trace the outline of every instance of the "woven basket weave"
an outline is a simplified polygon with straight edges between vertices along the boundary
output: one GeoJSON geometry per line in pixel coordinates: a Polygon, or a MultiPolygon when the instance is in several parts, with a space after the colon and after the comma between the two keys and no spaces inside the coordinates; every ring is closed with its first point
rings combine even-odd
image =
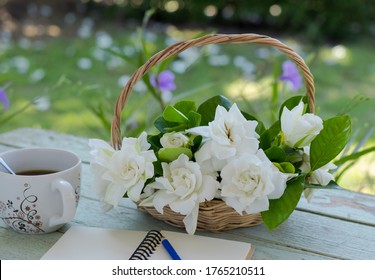
{"type": "MultiPolygon", "coordinates": [[[[117,100],[111,127],[111,145],[116,149],[121,149],[122,139],[120,125],[122,112],[135,84],[155,65],[191,47],[198,47],[213,44],[240,43],[253,43],[275,47],[293,61],[302,73],[305,82],[306,90],[306,94],[311,114],[315,112],[314,82],[313,77],[308,67],[302,58],[291,48],[277,40],[267,36],[255,34],[215,34],[204,36],[196,39],[179,42],[174,44],[155,54],[133,74],[121,92],[117,100]]],[[[226,205],[224,201],[220,200],[213,200],[200,203],[197,229],[215,232],[219,232],[241,227],[247,227],[257,225],[263,222],[260,213],[239,215],[234,209],[226,205]]],[[[162,215],[152,207],[139,207],[140,210],[147,212],[156,218],[176,227],[185,228],[183,221],[184,216],[174,212],[167,206],[166,206],[162,215]]]]}

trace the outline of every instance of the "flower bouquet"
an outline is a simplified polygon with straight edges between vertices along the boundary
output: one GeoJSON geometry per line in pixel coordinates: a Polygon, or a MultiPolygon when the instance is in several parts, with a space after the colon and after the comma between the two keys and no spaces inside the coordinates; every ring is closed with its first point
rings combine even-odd
{"type": "Polygon", "coordinates": [[[337,188],[333,176],[328,172],[336,167],[331,161],[341,152],[349,140],[351,132],[351,124],[348,116],[338,116],[324,121],[314,113],[315,107],[313,78],[303,59],[289,47],[270,37],[253,34],[235,34],[231,35],[207,35],[197,39],[177,43],[156,54],[134,73],[117,100],[112,126],[110,144],[100,139],[90,139],[92,158],[91,166],[95,177],[96,187],[103,202],[104,210],[109,210],[117,205],[122,197],[126,196],[135,202],[141,210],[145,210],[155,217],[175,226],[185,228],[188,233],[193,234],[197,230],[221,231],[234,228],[252,226],[263,222],[270,229],[274,229],[287,219],[295,208],[303,192],[308,196],[314,188],[337,188]],[[255,43],[274,46],[289,57],[297,66],[303,75],[307,91],[305,96],[294,96],[283,103],[279,112],[279,119],[268,128],[258,118],[242,111],[223,96],[214,96],[198,106],[192,101],[183,100],[172,105],[167,105],[161,116],[154,123],[159,133],[150,136],[145,132],[141,133],[138,138],[122,138],[120,128],[120,116],[129,95],[135,83],[154,65],[190,47],[207,45],[215,43],[255,43]]]}

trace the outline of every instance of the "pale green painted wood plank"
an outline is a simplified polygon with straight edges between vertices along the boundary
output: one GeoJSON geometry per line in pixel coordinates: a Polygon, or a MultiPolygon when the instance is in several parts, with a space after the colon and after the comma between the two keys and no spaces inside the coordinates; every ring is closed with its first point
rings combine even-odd
{"type": "Polygon", "coordinates": [[[263,240],[288,247],[298,249],[305,250],[310,252],[341,259],[370,259],[375,260],[375,228],[372,226],[358,224],[341,220],[299,211],[294,211],[287,221],[279,227],[272,231],[268,231],[263,224],[250,230],[244,229],[240,229],[234,230],[239,234],[263,240]]]}
{"type": "Polygon", "coordinates": [[[366,224],[375,226],[375,196],[369,195],[343,190],[317,190],[310,204],[303,197],[298,204],[297,209],[314,213],[331,216],[347,220],[355,221],[366,224]]]}
{"type": "Polygon", "coordinates": [[[0,135],[0,144],[11,147],[20,147],[25,148],[40,147],[59,148],[64,149],[75,152],[80,156],[83,161],[89,161],[89,152],[88,139],[76,136],[64,134],[46,130],[29,128],[20,128],[0,135]]]}
{"type": "Polygon", "coordinates": [[[5,260],[17,260],[40,259],[43,254],[62,236],[62,233],[58,232],[51,233],[47,234],[37,235],[29,235],[17,233],[10,229],[6,228],[0,227],[0,259],[5,260]]]}

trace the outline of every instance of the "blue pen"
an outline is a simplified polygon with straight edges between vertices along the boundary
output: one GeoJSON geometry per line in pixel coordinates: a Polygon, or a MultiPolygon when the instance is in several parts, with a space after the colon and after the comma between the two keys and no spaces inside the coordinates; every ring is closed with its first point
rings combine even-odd
{"type": "Polygon", "coordinates": [[[167,239],[163,237],[162,242],[162,244],[166,250],[173,260],[181,260],[181,258],[180,257],[171,244],[167,239]]]}

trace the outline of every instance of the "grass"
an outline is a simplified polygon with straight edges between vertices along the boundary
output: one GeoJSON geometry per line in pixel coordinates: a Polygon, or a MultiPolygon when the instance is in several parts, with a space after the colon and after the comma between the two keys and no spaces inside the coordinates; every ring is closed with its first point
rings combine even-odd
{"type": "MultiPolygon", "coordinates": [[[[47,129],[89,137],[109,138],[108,129],[92,111],[101,109],[106,120],[110,121],[117,96],[120,92],[119,78],[131,75],[137,68],[137,58],[135,54],[131,54],[137,41],[136,32],[123,29],[107,29],[104,25],[100,31],[87,38],[81,38],[70,36],[29,40],[24,38],[20,41],[10,41],[8,47],[0,50],[0,71],[7,73],[0,78],[0,85],[7,86],[6,90],[11,102],[11,108],[3,114],[3,118],[20,108],[27,106],[26,110],[0,125],[0,133],[19,127],[31,127],[47,129]],[[110,35],[110,45],[130,54],[130,63],[101,50],[100,45],[110,35]],[[31,100],[44,95],[36,104],[27,105],[31,100]]],[[[177,90],[175,94],[175,101],[182,96],[194,99],[199,103],[208,97],[218,94],[224,94],[239,102],[242,107],[251,110],[262,118],[270,116],[269,102],[271,95],[272,74],[275,65],[280,65],[285,57],[274,50],[252,45],[228,45],[217,47],[209,47],[199,54],[198,58],[183,74],[176,73],[177,90]],[[232,61],[244,59],[249,62],[247,70],[241,69],[232,61]],[[210,65],[214,61],[221,61],[222,65],[210,65]]],[[[365,40],[345,45],[323,45],[318,48],[287,38],[280,38],[287,44],[298,49],[299,53],[305,57],[315,78],[316,94],[316,103],[319,115],[323,118],[331,117],[339,113],[350,113],[357,135],[353,144],[358,143],[370,128],[374,127],[373,109],[375,104],[375,62],[372,43],[365,40]]],[[[124,111],[127,121],[124,120],[124,134],[129,135],[144,128],[141,124],[151,125],[154,118],[160,111],[158,105],[147,92],[141,90],[133,92],[124,111]]],[[[375,193],[374,152],[360,160],[342,179],[342,185],[347,188],[368,193],[375,193]]],[[[165,33],[149,33],[148,49],[153,53],[165,47],[165,33]]],[[[174,29],[165,31],[169,37],[180,36],[192,38],[198,31],[183,31],[174,29]]],[[[284,88],[280,94],[282,100],[292,93],[284,88]]],[[[375,134],[369,138],[366,146],[375,145],[375,134]]],[[[197,54],[192,52],[190,58],[197,54]]],[[[298,94],[304,94],[303,89],[298,94]]]]}

